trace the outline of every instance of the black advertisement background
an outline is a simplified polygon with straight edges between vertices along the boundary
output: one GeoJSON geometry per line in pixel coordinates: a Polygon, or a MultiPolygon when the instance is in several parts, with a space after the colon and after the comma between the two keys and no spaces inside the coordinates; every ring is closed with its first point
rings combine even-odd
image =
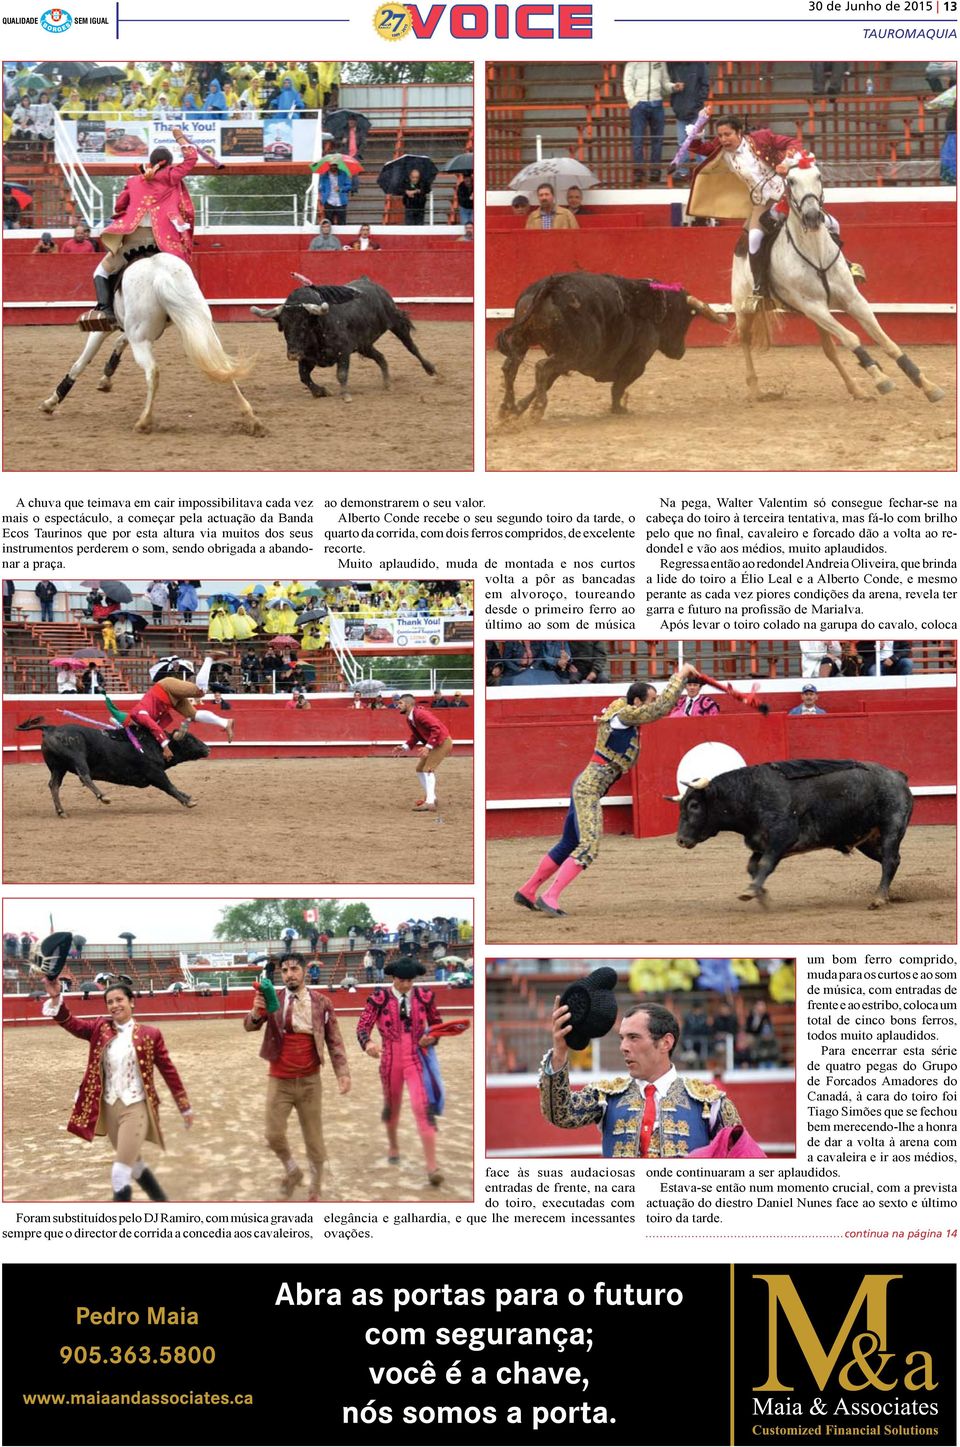
{"type": "MultiPolygon", "coordinates": [[[[188,1264],[140,1267],[123,1257],[124,1242],[114,1242],[103,1259],[80,1266],[14,1265],[4,1267],[3,1440],[7,1447],[40,1447],[107,1442],[237,1444],[471,1444],[600,1443],[615,1447],[719,1447],[735,1444],[792,1440],[955,1443],[955,1273],[951,1266],[740,1265],[447,1266],[430,1263],[336,1265],[188,1264]],[[938,1416],[839,1418],[845,1433],[790,1434],[799,1418],[757,1418],[752,1398],[767,1369],[768,1295],[759,1274],[790,1274],[824,1348],[833,1344],[866,1272],[903,1276],[889,1286],[888,1349],[901,1359],[909,1351],[932,1350],[940,1386],[936,1393],[863,1393],[861,1399],[920,1398],[937,1401],[938,1416]],[[61,1346],[140,1346],[165,1346],[213,1346],[216,1363],[192,1366],[62,1364],[61,1346]],[[559,1327],[592,1329],[592,1351],[582,1347],[437,1345],[438,1328],[559,1327]],[[254,1405],[24,1405],[24,1393],[253,1393],[254,1405]],[[487,1299],[482,1306],[425,1305],[394,1310],[392,1291],[483,1288],[487,1299]],[[590,1383],[497,1384],[495,1372],[516,1362],[529,1369],[578,1367],[590,1383]],[[370,1368],[419,1368],[429,1360],[436,1370],[436,1383],[375,1383],[370,1368]],[[77,1325],[77,1307],[139,1311],[137,1326],[77,1325]],[[283,1283],[292,1290],[340,1289],[343,1305],[277,1305],[283,1283]],[[498,1286],[512,1291],[556,1288],[560,1304],[533,1303],[493,1309],[498,1286]],[[363,1333],[369,1329],[424,1328],[425,1344],[366,1344],[363,1333]],[[147,1306],[198,1312],[198,1326],[146,1326],[147,1306]],[[639,1306],[605,1294],[679,1290],[682,1303],[639,1306]],[[734,1410],[730,1400],[731,1281],[734,1285],[734,1410]],[[382,1289],[383,1306],[354,1305],[352,1293],[382,1289]],[[438,1420],[443,1407],[471,1409],[473,1420],[438,1420]],[[344,1407],[368,1408],[367,1421],[344,1420],[344,1407]],[[578,1288],[586,1294],[583,1306],[569,1305],[567,1294],[578,1288]],[[486,1384],[471,1384],[471,1368],[486,1368],[486,1384]],[[474,1420],[483,1409],[496,1409],[496,1421],[474,1420]],[[445,1373],[456,1361],[462,1376],[452,1384],[445,1373]],[[404,1422],[405,1405],[428,1414],[404,1422]],[[522,1408],[520,1423],[507,1422],[509,1407],[522,1408]],[[534,1407],[552,1414],[534,1428],[534,1407]]],[[[781,1380],[810,1381],[789,1328],[779,1338],[781,1380]]],[[[862,1310],[850,1336],[866,1329],[862,1310]]]]}
{"type": "Polygon", "coordinates": [[[103,1260],[79,1266],[7,1266],[3,1273],[5,1314],[4,1439],[6,1447],[113,1442],[234,1444],[339,1443],[343,1444],[602,1443],[708,1447],[728,1441],[727,1341],[729,1267],[613,1264],[604,1267],[446,1266],[411,1261],[402,1266],[360,1262],[355,1266],[182,1265],[139,1267],[123,1257],[123,1242],[108,1245],[103,1260]],[[253,1392],[254,1407],[24,1407],[22,1393],[98,1391],[253,1392]],[[474,1352],[465,1346],[436,1346],[431,1338],[438,1327],[562,1325],[593,1327],[594,1349],[505,1346],[474,1352]],[[61,1344],[212,1344],[218,1353],[215,1366],[61,1366],[61,1344]],[[490,1302],[497,1287],[557,1287],[563,1306],[426,1308],[393,1312],[391,1293],[395,1286],[430,1288],[444,1285],[484,1289],[490,1302]],[[145,1318],[148,1303],[198,1310],[198,1328],[77,1327],[76,1306],[134,1308],[145,1318]],[[578,1365],[591,1386],[497,1386],[493,1371],[513,1362],[557,1368],[578,1365]],[[681,1306],[594,1308],[596,1281],[639,1289],[674,1288],[684,1293],[681,1306]],[[496,1424],[403,1423],[400,1412],[404,1404],[497,1407],[496,1424]],[[614,1424],[550,1423],[533,1431],[532,1406],[606,1405],[614,1424]],[[438,1368],[436,1385],[376,1386],[369,1376],[369,1366],[418,1366],[429,1359],[438,1368]],[[342,1289],[343,1307],[275,1306],[281,1284],[342,1289]],[[366,1346],[362,1336],[367,1327],[425,1327],[426,1346],[366,1346]],[[342,1405],[371,1402],[395,1407],[392,1423],[344,1423],[342,1405]],[[386,1306],[360,1309],[349,1304],[353,1289],[383,1287],[386,1306]],[[443,1370],[457,1359],[464,1374],[460,1386],[447,1385],[443,1370]],[[587,1291],[587,1305],[568,1307],[563,1295],[575,1286],[587,1291]],[[507,1407],[522,1405],[525,1420],[516,1427],[506,1423],[507,1407]],[[470,1386],[470,1368],[483,1365],[489,1384],[470,1386]]]}

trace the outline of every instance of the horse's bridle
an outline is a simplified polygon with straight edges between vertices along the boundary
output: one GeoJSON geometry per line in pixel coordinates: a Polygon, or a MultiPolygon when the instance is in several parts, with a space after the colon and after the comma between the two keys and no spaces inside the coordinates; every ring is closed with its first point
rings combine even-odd
{"type": "MultiPolygon", "coordinates": [[[[841,247],[836,243],[836,252],[831,261],[823,268],[810,259],[799,247],[793,237],[788,223],[783,228],[791,245],[798,256],[816,272],[823,286],[828,307],[831,302],[828,274],[839,259],[842,253],[841,247]]],[[[790,187],[787,183],[785,189],[789,207],[802,223],[803,218],[802,203],[797,204],[790,187]]],[[[821,179],[819,194],[816,198],[821,219],[820,226],[825,224],[825,213],[823,205],[823,187],[821,179]]]]}

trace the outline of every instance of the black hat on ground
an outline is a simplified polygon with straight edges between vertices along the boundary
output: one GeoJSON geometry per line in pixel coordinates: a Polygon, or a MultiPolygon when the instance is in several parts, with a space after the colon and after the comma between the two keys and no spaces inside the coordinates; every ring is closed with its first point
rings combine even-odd
{"type": "Polygon", "coordinates": [[[384,973],[399,979],[414,979],[424,975],[426,971],[423,965],[409,957],[400,957],[385,968],[384,973]]]}
{"type": "Polygon", "coordinates": [[[566,1006],[570,1012],[571,1031],[566,1038],[567,1046],[573,1050],[583,1050],[593,1039],[607,1034],[615,1023],[618,1008],[614,993],[618,980],[617,972],[609,967],[600,967],[584,978],[569,985],[560,996],[560,1004],[566,1006]]]}

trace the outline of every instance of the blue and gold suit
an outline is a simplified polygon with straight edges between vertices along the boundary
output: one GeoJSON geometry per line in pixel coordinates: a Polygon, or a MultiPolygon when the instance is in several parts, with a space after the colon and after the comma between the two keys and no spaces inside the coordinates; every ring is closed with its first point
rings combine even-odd
{"type": "Polygon", "coordinates": [[[684,680],[677,672],[653,703],[630,706],[625,697],[615,700],[605,708],[599,718],[594,752],[589,763],[573,782],[569,809],[560,840],[548,852],[558,867],[572,854],[577,864],[585,868],[597,858],[602,833],[601,802],[614,783],[634,766],[640,751],[639,726],[656,720],[671,712],[682,692],[684,680]]]}
{"type": "MultiPolygon", "coordinates": [[[[541,1064],[539,1081],[541,1113],[553,1125],[571,1130],[595,1123],[601,1128],[603,1157],[613,1158],[640,1157],[640,1131],[645,1101],[638,1084],[629,1075],[602,1080],[573,1091],[570,1087],[568,1067],[549,1075],[546,1068],[552,1053],[551,1049],[541,1064]]],[[[739,1112],[723,1091],[711,1083],[678,1075],[659,1103],[658,1118],[650,1141],[649,1158],[685,1157],[690,1151],[705,1146],[722,1127],[740,1123],[739,1112]]]]}

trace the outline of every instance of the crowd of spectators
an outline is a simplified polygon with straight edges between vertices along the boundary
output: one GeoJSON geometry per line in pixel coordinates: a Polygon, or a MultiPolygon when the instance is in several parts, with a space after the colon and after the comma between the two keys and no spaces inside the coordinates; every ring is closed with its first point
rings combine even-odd
{"type": "MultiPolygon", "coordinates": [[[[956,645],[952,639],[919,644],[916,640],[886,638],[850,640],[828,639],[800,640],[788,650],[761,643],[756,657],[743,658],[745,646],[733,653],[706,651],[705,671],[732,678],[792,676],[798,673],[805,679],[828,678],[904,677],[918,672],[956,671],[956,645]]],[[[636,643],[629,653],[600,640],[528,639],[486,640],[486,682],[488,687],[537,686],[611,682],[610,661],[621,665],[614,682],[646,672],[650,678],[667,678],[677,665],[674,651],[668,657],[659,645],[636,643]]],[[[703,693],[699,684],[691,680],[674,712],[691,716],[717,712],[717,698],[703,693]]],[[[684,644],[684,658],[695,663],[703,656],[696,643],[684,644]]]]}
{"type": "Polygon", "coordinates": [[[909,640],[880,639],[858,640],[815,639],[799,641],[802,675],[809,678],[876,676],[879,670],[880,676],[907,676],[914,672],[913,645],[909,640]]]}
{"type": "Polygon", "coordinates": [[[340,82],[340,62],[215,62],[190,62],[127,63],[124,67],[90,67],[88,74],[64,80],[51,63],[44,68],[42,89],[35,68],[7,62],[4,67],[4,140],[53,140],[56,112],[67,121],[153,120],[175,114],[185,118],[207,116],[221,119],[254,120],[262,116],[315,117],[319,110],[335,102],[340,82]]]}
{"type": "Polygon", "coordinates": [[[607,645],[599,640],[577,640],[572,643],[555,639],[511,640],[500,642],[488,640],[486,644],[486,677],[488,686],[605,683],[610,682],[607,645]]]}

